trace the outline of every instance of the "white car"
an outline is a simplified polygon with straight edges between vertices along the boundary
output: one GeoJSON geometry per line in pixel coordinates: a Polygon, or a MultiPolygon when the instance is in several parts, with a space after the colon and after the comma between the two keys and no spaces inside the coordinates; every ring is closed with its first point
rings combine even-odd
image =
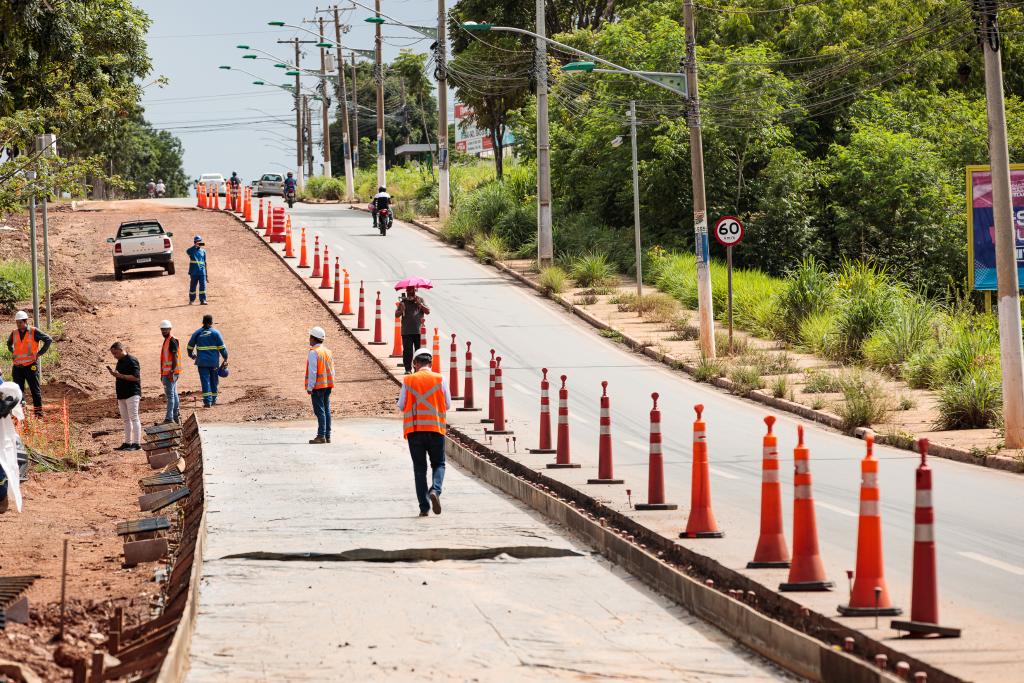
{"type": "Polygon", "coordinates": [[[220,196],[226,196],[227,188],[227,183],[222,173],[203,173],[200,177],[198,182],[206,187],[215,186],[220,196]]]}
{"type": "Polygon", "coordinates": [[[143,219],[121,223],[116,238],[108,238],[107,242],[113,245],[114,276],[117,281],[123,280],[123,273],[129,269],[148,268],[162,268],[169,276],[175,273],[173,258],[172,233],[166,232],[157,219],[143,219]]]}
{"type": "Polygon", "coordinates": [[[260,179],[256,185],[256,194],[258,198],[267,195],[283,196],[283,187],[284,179],[281,174],[273,173],[265,173],[260,179]]]}

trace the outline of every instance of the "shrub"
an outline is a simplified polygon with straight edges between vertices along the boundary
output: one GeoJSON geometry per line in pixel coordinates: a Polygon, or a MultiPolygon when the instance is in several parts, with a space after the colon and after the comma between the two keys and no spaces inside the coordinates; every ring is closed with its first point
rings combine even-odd
{"type": "Polygon", "coordinates": [[[503,239],[497,235],[483,235],[475,240],[473,244],[473,249],[475,257],[481,262],[485,264],[490,264],[496,261],[501,261],[507,257],[507,248],[503,239]]]}
{"type": "Polygon", "coordinates": [[[441,235],[444,240],[461,248],[464,248],[473,241],[478,232],[470,217],[463,211],[457,210],[441,228],[441,235]]]}
{"type": "Polygon", "coordinates": [[[891,283],[885,270],[865,262],[845,262],[837,280],[837,286],[840,292],[835,319],[835,335],[829,339],[825,349],[826,355],[842,361],[861,359],[863,342],[884,322],[890,318],[894,305],[894,297],[899,290],[891,283]]]}
{"type": "Polygon", "coordinates": [[[916,402],[912,396],[906,395],[904,394],[899,397],[897,404],[897,409],[903,411],[910,410],[917,406],[916,402]]]}
{"type": "Polygon", "coordinates": [[[807,372],[805,382],[804,393],[837,393],[842,390],[843,382],[843,378],[835,374],[824,371],[811,369],[807,372]]]}
{"type": "Polygon", "coordinates": [[[732,390],[736,394],[744,396],[754,390],[764,388],[764,380],[757,368],[750,366],[736,366],[729,371],[729,378],[735,385],[732,390]]]}
{"type": "Polygon", "coordinates": [[[975,368],[958,381],[950,382],[943,387],[938,400],[939,417],[935,425],[937,429],[949,430],[991,427],[1000,422],[1002,402],[1000,378],[991,368],[975,368]]]}
{"type": "Polygon", "coordinates": [[[512,205],[502,214],[498,217],[494,224],[494,232],[505,240],[506,244],[518,247],[526,244],[533,240],[535,244],[537,226],[536,221],[536,206],[517,203],[512,205]]]}
{"type": "Polygon", "coordinates": [[[844,379],[841,388],[844,400],[836,404],[836,410],[846,429],[867,426],[884,421],[891,409],[891,405],[884,388],[878,380],[860,373],[855,373],[844,379]]]}
{"type": "Polygon", "coordinates": [[[709,359],[702,356],[698,362],[694,372],[694,379],[699,382],[710,382],[714,379],[720,377],[724,374],[724,370],[722,364],[715,359],[709,359]]]}
{"type": "Polygon", "coordinates": [[[936,367],[938,360],[938,350],[934,345],[929,345],[925,348],[918,351],[909,357],[902,367],[900,373],[901,378],[908,383],[911,388],[920,389],[930,388],[936,384],[936,367]]]}
{"type": "MultiPolygon", "coordinates": [[[[733,339],[732,351],[729,350],[728,333],[726,330],[717,329],[715,333],[715,340],[716,350],[720,355],[727,356],[742,356],[747,355],[750,351],[750,340],[746,337],[734,334],[733,339]]],[[[699,339],[699,326],[697,331],[699,339]]]]}
{"type": "Polygon", "coordinates": [[[834,312],[823,312],[810,315],[800,323],[799,340],[800,347],[808,352],[826,356],[826,349],[830,348],[836,336],[835,328],[836,320],[834,312]]]}
{"type": "Polygon", "coordinates": [[[990,316],[985,318],[979,317],[953,319],[949,330],[942,340],[935,366],[935,379],[942,384],[960,383],[977,369],[986,366],[998,367],[999,357],[999,337],[994,318],[990,316]]]}
{"type": "Polygon", "coordinates": [[[902,365],[915,353],[934,339],[934,323],[937,317],[937,310],[933,304],[915,296],[907,296],[897,300],[888,319],[867,338],[862,349],[866,361],[872,366],[896,374],[902,365]]]}
{"type": "Polygon", "coordinates": [[[501,217],[515,206],[508,193],[503,183],[496,181],[484,185],[474,192],[470,201],[479,227],[483,232],[491,232],[501,217]]]}
{"type": "Polygon", "coordinates": [[[606,255],[599,252],[590,252],[573,260],[570,270],[570,275],[576,282],[578,286],[587,287],[604,285],[608,283],[614,278],[615,272],[606,255]]]}
{"type": "Polygon", "coordinates": [[[564,290],[568,277],[564,270],[557,266],[552,266],[542,270],[539,276],[539,283],[544,294],[547,296],[560,293],[564,290]]]}
{"type": "Polygon", "coordinates": [[[0,278],[0,308],[5,312],[10,312],[14,311],[17,304],[22,298],[19,286],[14,282],[5,278],[0,278]]]}
{"type": "Polygon", "coordinates": [[[597,295],[592,293],[583,293],[574,300],[574,305],[584,305],[582,306],[591,305],[597,303],[598,299],[597,295]]]}
{"type": "Polygon", "coordinates": [[[785,398],[789,389],[788,380],[787,376],[781,375],[773,379],[771,386],[771,394],[776,398],[785,398]]]}
{"type": "Polygon", "coordinates": [[[685,316],[680,316],[671,321],[671,327],[674,333],[666,339],[672,341],[691,341],[699,339],[700,333],[699,326],[690,321],[689,317],[685,316]]]}
{"type": "Polygon", "coordinates": [[[788,275],[785,285],[778,298],[778,311],[781,322],[782,337],[789,341],[801,340],[801,325],[808,317],[821,314],[828,310],[835,298],[834,278],[810,255],[788,275]]]}

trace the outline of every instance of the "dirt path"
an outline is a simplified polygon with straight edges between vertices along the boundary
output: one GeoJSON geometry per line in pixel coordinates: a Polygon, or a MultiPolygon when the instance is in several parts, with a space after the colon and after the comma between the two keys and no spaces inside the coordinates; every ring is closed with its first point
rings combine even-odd
{"type": "MultiPolygon", "coordinates": [[[[24,487],[25,509],[20,515],[12,509],[0,515],[0,575],[41,574],[29,595],[34,610],[32,626],[11,625],[0,636],[0,657],[24,661],[47,680],[63,680],[67,672],[52,665],[51,643],[59,596],[60,550],[64,537],[71,538],[68,591],[74,607],[71,647],[84,650],[89,636],[103,630],[96,625],[118,604],[137,617],[146,613],[158,589],[153,582],[153,566],[122,569],[120,541],[114,534],[115,521],[138,517],[138,479],[150,472],[141,453],[122,454],[110,450],[121,441],[121,425],[106,364],[113,364],[107,348],[119,339],[139,358],[142,372],[144,424],[162,420],[164,403],[158,372],[161,319],[171,319],[183,344],[201,323],[202,314],[211,313],[230,350],[231,375],[220,383],[221,404],[207,411],[199,407],[201,420],[230,422],[312,418],[302,376],[310,326],[319,325],[328,330],[327,344],[334,352],[338,383],[333,398],[335,416],[372,416],[392,413],[394,387],[292,275],[253,236],[227,215],[139,202],[88,203],[78,211],[60,210],[50,212],[54,316],[65,326],[56,343],[61,359],[43,393],[48,402],[68,395],[72,420],[78,424],[77,443],[89,460],[81,472],[35,473],[24,487]],[[122,220],[156,216],[174,236],[177,275],[167,276],[160,271],[129,273],[121,283],[114,280],[109,246],[105,242],[122,220]],[[188,305],[187,247],[196,232],[205,237],[210,263],[209,306],[188,305]]],[[[181,382],[182,412],[190,411],[200,393],[198,375],[187,359],[181,382]]],[[[27,257],[27,241],[15,234],[0,243],[0,255],[27,257]]]]}

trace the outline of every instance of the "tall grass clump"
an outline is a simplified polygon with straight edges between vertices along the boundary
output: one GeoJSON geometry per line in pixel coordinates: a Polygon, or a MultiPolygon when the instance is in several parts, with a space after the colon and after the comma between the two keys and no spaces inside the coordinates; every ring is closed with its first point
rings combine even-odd
{"type": "Polygon", "coordinates": [[[492,234],[493,235],[483,235],[477,238],[473,243],[473,251],[475,256],[481,263],[488,264],[504,260],[507,256],[508,251],[507,246],[504,241],[500,236],[492,234]]]}
{"type": "Polygon", "coordinates": [[[560,293],[564,291],[568,277],[564,270],[557,266],[550,266],[541,271],[539,277],[539,284],[543,293],[547,296],[560,293]]]}
{"type": "Polygon", "coordinates": [[[999,332],[994,316],[959,316],[950,320],[942,339],[935,365],[935,379],[942,385],[961,382],[977,369],[989,367],[998,373],[999,361],[999,332]]]}
{"type": "Polygon", "coordinates": [[[781,292],[778,297],[778,312],[783,340],[793,342],[801,340],[801,326],[806,319],[812,316],[823,314],[831,308],[835,298],[835,284],[833,276],[812,256],[808,256],[788,274],[781,292]]]}
{"type": "Polygon", "coordinates": [[[29,298],[32,292],[31,281],[31,262],[22,260],[2,260],[0,264],[0,308],[6,311],[12,311],[18,302],[29,298]]]}
{"type": "Polygon", "coordinates": [[[615,275],[615,271],[606,254],[593,251],[572,259],[569,273],[578,286],[583,287],[601,286],[611,282],[615,275]]]}
{"type": "Polygon", "coordinates": [[[836,315],[834,329],[835,335],[825,349],[827,355],[839,361],[854,361],[862,359],[864,341],[888,319],[892,312],[895,298],[903,293],[892,281],[885,270],[869,262],[854,262],[846,261],[836,279],[838,294],[835,311],[836,315]]]}
{"type": "Polygon", "coordinates": [[[734,384],[732,391],[738,395],[745,396],[754,390],[763,388],[765,385],[764,380],[758,368],[751,366],[735,366],[729,373],[729,378],[734,384]]]}
{"type": "Polygon", "coordinates": [[[836,404],[836,413],[842,418],[845,429],[851,429],[883,422],[891,410],[892,406],[884,387],[878,380],[863,373],[855,373],[843,379],[841,388],[844,400],[836,404]]]}
{"type": "Polygon", "coordinates": [[[1001,418],[1002,399],[1000,376],[989,367],[972,368],[962,379],[944,384],[939,396],[938,404],[939,416],[935,428],[946,430],[982,428],[996,426],[1001,418]]]}
{"type": "Polygon", "coordinates": [[[913,295],[896,298],[889,317],[864,341],[862,350],[864,358],[869,365],[877,369],[884,370],[894,375],[899,373],[901,367],[916,353],[934,346],[936,338],[935,323],[939,316],[939,312],[935,304],[913,295]]]}
{"type": "Polygon", "coordinates": [[[339,178],[324,176],[313,176],[305,180],[306,181],[301,194],[303,198],[312,198],[328,200],[340,200],[344,195],[345,191],[344,182],[344,178],[339,178]]]}

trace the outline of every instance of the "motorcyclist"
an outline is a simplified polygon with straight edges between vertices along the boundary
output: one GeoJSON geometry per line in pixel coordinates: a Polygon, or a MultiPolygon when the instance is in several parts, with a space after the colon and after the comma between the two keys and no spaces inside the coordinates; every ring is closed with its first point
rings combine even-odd
{"type": "Polygon", "coordinates": [[[291,192],[296,192],[297,182],[293,176],[293,172],[288,172],[283,184],[284,192],[286,195],[291,192]]]}
{"type": "Polygon", "coordinates": [[[156,186],[155,182],[151,179],[146,185],[147,195],[151,198],[155,196],[156,186]]]}
{"type": "Polygon", "coordinates": [[[155,190],[157,197],[163,197],[166,191],[166,187],[162,179],[158,179],[157,184],[156,182],[155,190]]]}
{"type": "Polygon", "coordinates": [[[236,172],[233,171],[229,181],[233,189],[237,189],[240,185],[241,181],[236,172]]]}
{"type": "Polygon", "coordinates": [[[378,193],[373,197],[372,206],[373,226],[378,228],[378,214],[380,210],[390,208],[391,196],[383,185],[378,188],[378,193]]]}

